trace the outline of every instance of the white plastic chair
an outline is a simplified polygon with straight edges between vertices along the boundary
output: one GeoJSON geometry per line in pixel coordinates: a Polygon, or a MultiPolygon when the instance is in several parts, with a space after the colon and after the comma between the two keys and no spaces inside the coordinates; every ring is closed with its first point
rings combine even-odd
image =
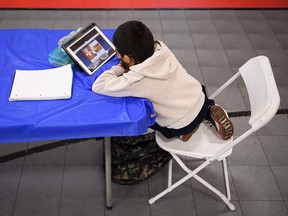
{"type": "Polygon", "coordinates": [[[150,205],[151,204],[189,179],[193,177],[220,197],[232,211],[235,210],[235,206],[230,202],[231,197],[229,184],[226,159],[232,152],[232,148],[237,144],[259,129],[271,120],[276,113],[280,103],[280,99],[270,63],[268,58],[264,56],[259,56],[251,59],[242,66],[237,73],[222,86],[212,94],[210,98],[214,98],[230,84],[238,78],[242,76],[248,92],[251,110],[251,115],[249,119],[250,128],[236,139],[233,141],[233,137],[226,141],[222,140],[213,127],[211,129],[205,122],[201,123],[199,128],[195,134],[185,143],[178,138],[168,139],[164,137],[161,133],[156,132],[156,140],[158,145],[163,149],[169,152],[178,163],[187,173],[187,175],[172,185],[172,159],[169,164],[168,188],[149,200],[150,205]],[[222,161],[223,167],[226,190],[226,196],[199,176],[196,174],[215,160],[222,161]],[[188,157],[206,159],[206,161],[192,171],[187,167],[177,155],[188,156],[188,157]]]}

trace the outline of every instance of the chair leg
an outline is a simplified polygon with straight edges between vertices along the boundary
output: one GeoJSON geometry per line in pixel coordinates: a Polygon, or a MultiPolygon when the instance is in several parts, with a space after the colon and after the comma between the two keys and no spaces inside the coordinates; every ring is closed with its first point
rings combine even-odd
{"type": "Polygon", "coordinates": [[[222,161],[224,176],[225,184],[226,188],[226,192],[228,200],[231,200],[230,186],[229,183],[228,175],[227,162],[226,158],[225,157],[222,161]]]}
{"type": "Polygon", "coordinates": [[[191,178],[190,176],[186,175],[186,176],[170,186],[154,197],[153,197],[148,200],[149,204],[152,204],[165,195],[169,192],[170,192],[177,187],[183,183],[190,178],[191,178]]]}
{"type": "MultiPolygon", "coordinates": [[[[149,204],[153,204],[155,202],[163,196],[170,192],[183,183],[189,179],[193,177],[209,189],[221,198],[230,209],[230,210],[234,211],[235,210],[235,206],[231,203],[230,202],[228,198],[218,190],[206,181],[196,174],[200,171],[197,171],[197,169],[192,171],[182,162],[178,156],[172,153],[171,153],[173,157],[179,164],[187,173],[187,175],[173,184],[169,186],[163,191],[154,197],[148,200],[149,204]]],[[[230,194],[230,190],[228,185],[229,194],[230,194]]],[[[169,161],[169,165],[170,167],[170,163],[169,161]]],[[[227,190],[227,186],[226,184],[226,188],[227,190]]],[[[171,165],[172,167],[172,162],[171,165]]]]}
{"type": "Polygon", "coordinates": [[[229,209],[233,211],[235,210],[235,206],[231,203],[229,198],[228,198],[218,190],[214,187],[199,176],[195,174],[193,177],[209,189],[221,198],[229,208],[229,209]]]}
{"type": "Polygon", "coordinates": [[[168,171],[168,186],[169,188],[172,184],[172,164],[173,160],[172,158],[169,162],[168,171]]]}
{"type": "Polygon", "coordinates": [[[229,209],[233,211],[235,210],[235,206],[231,203],[230,202],[227,197],[218,190],[203,179],[197,175],[196,175],[194,171],[191,171],[184,177],[157,195],[155,197],[151,198],[148,200],[149,204],[153,204],[155,202],[163,196],[170,192],[177,187],[192,177],[193,177],[209,189],[221,198],[229,208],[229,209]]]}
{"type": "MultiPolygon", "coordinates": [[[[149,199],[148,202],[150,204],[152,204],[163,196],[170,192],[175,188],[179,186],[179,185],[183,183],[190,178],[185,179],[185,177],[176,182],[177,183],[172,184],[172,160],[174,159],[171,159],[169,163],[168,184],[168,188],[167,188],[163,191],[154,197],[149,199]],[[171,174],[170,176],[170,172],[171,170],[171,174]],[[171,182],[171,186],[170,184],[171,182]]],[[[170,153],[180,166],[188,173],[191,171],[180,159],[177,155],[171,152],[170,153]]]]}

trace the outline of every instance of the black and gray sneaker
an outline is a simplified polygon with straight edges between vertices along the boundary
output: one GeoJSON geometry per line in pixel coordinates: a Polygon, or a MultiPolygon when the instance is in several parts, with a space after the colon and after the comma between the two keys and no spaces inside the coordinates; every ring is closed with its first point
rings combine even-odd
{"type": "Polygon", "coordinates": [[[214,105],[210,108],[211,122],[215,127],[217,131],[220,135],[223,140],[227,140],[231,138],[233,135],[234,131],[234,127],[232,122],[229,117],[227,113],[221,106],[217,105],[214,105]]]}

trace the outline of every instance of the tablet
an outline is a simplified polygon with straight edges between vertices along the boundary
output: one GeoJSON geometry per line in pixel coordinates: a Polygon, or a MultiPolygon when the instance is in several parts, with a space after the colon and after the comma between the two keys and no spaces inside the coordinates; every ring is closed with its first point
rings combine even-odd
{"type": "Polygon", "coordinates": [[[81,30],[74,36],[69,40],[62,45],[62,47],[64,50],[81,69],[88,74],[91,75],[94,73],[104,64],[116,54],[115,47],[109,39],[105,35],[102,31],[95,23],[91,23],[86,27],[81,30]]]}

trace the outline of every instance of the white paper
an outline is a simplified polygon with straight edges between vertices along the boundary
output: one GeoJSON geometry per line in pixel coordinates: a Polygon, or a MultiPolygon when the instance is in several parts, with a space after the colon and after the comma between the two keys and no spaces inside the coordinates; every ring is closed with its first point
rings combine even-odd
{"type": "Polygon", "coordinates": [[[48,100],[63,99],[67,99],[71,98],[72,84],[73,76],[73,72],[70,64],[60,67],[51,69],[41,70],[16,70],[12,88],[11,93],[9,99],[10,101],[23,100],[48,100]]]}

